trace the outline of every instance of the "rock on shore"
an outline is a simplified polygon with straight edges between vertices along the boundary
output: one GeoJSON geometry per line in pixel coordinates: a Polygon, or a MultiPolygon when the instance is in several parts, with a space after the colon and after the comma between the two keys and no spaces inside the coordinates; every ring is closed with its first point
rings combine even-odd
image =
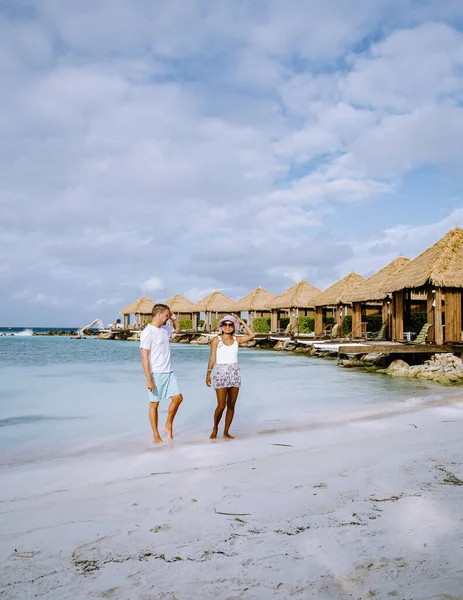
{"type": "Polygon", "coordinates": [[[409,366],[404,360],[395,360],[383,372],[393,377],[405,377],[423,379],[446,385],[463,384],[463,364],[462,360],[451,353],[434,354],[430,359],[426,361],[421,365],[409,366]]]}

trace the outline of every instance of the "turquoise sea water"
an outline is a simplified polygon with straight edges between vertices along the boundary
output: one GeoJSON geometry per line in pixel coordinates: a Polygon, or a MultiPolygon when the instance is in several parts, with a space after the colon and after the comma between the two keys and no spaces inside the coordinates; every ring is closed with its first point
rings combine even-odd
{"type": "MultiPolygon", "coordinates": [[[[140,361],[138,343],[96,340],[73,340],[69,338],[19,336],[0,338],[0,453],[2,466],[109,450],[116,448],[131,452],[150,443],[151,436],[147,416],[148,400],[140,361]]],[[[238,401],[232,432],[237,435],[255,435],[269,430],[308,425],[396,408],[405,404],[425,402],[445,392],[438,387],[415,381],[391,379],[385,376],[338,368],[335,362],[272,351],[243,349],[240,354],[243,384],[238,401]]],[[[176,437],[180,442],[206,439],[210,433],[216,393],[204,384],[209,347],[172,344],[172,359],[185,399],[176,418],[176,437]]],[[[161,406],[161,422],[165,418],[166,406],[161,406]]]]}

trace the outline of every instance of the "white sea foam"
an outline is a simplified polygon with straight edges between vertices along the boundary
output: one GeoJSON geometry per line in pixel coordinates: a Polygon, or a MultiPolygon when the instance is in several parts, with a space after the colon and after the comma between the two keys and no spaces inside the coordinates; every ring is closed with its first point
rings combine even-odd
{"type": "Polygon", "coordinates": [[[19,331],[13,331],[13,327],[8,329],[0,329],[0,335],[7,336],[13,336],[28,337],[33,336],[34,332],[33,329],[27,328],[23,330],[19,331]]]}
{"type": "Polygon", "coordinates": [[[24,330],[14,334],[12,335],[19,336],[32,336],[34,333],[35,332],[31,329],[24,329],[24,330]]]}

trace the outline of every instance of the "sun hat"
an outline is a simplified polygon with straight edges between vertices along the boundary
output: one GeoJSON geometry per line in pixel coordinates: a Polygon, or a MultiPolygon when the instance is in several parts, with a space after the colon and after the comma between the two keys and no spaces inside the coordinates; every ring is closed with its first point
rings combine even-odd
{"type": "Polygon", "coordinates": [[[240,329],[240,324],[236,317],[232,315],[227,315],[220,319],[220,320],[217,325],[218,329],[222,335],[223,331],[222,327],[224,322],[229,321],[233,323],[234,325],[234,331],[236,332],[240,329]]]}

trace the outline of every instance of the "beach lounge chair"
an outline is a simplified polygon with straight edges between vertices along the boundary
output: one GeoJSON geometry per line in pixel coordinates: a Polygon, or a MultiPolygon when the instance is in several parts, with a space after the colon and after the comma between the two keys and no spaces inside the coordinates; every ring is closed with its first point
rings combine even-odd
{"type": "Polygon", "coordinates": [[[415,340],[411,341],[403,340],[397,340],[401,343],[411,345],[416,345],[425,344],[427,339],[428,332],[430,328],[432,325],[429,323],[425,323],[417,336],[415,340]]]}
{"type": "Polygon", "coordinates": [[[277,341],[289,341],[291,338],[291,334],[293,327],[290,322],[282,333],[282,337],[277,337],[269,336],[269,339],[277,341]]]}
{"type": "Polygon", "coordinates": [[[332,339],[338,337],[339,328],[339,324],[337,323],[333,325],[329,338],[330,336],[332,339]]]}
{"type": "Polygon", "coordinates": [[[369,341],[384,341],[386,336],[386,325],[382,325],[381,329],[377,332],[372,334],[372,336],[369,341]]]}

